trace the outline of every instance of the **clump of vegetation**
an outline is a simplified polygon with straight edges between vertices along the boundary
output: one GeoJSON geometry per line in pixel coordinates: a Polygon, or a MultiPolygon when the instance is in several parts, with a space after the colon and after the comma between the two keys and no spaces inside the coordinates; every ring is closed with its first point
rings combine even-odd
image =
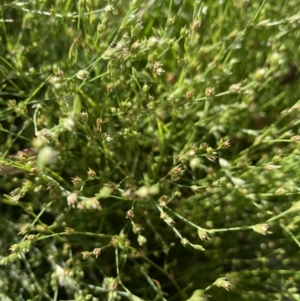
{"type": "Polygon", "coordinates": [[[156,300],[191,300],[299,300],[299,201],[299,91],[298,70],[300,35],[299,24],[300,16],[295,1],[193,1],[116,0],[100,1],[40,1],[2,3],[0,9],[1,69],[0,112],[1,191],[0,300],[156,300]]]}

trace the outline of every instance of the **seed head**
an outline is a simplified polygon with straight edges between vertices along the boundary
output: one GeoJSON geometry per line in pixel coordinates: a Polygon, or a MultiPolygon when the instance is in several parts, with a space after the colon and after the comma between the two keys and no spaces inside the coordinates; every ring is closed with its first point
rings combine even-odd
{"type": "Polygon", "coordinates": [[[76,77],[79,79],[83,80],[87,79],[89,72],[85,70],[79,70],[77,73],[76,77]]]}

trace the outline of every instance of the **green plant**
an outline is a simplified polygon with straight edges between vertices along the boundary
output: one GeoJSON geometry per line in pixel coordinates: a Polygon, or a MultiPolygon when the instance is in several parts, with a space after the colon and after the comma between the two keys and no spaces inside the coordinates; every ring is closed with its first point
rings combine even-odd
{"type": "Polygon", "coordinates": [[[0,100],[1,140],[1,245],[0,296],[5,300],[189,300],[298,300],[299,258],[298,214],[299,208],[299,105],[298,76],[299,15],[295,1],[272,3],[265,1],[153,1],[131,0],[102,2],[94,1],[41,1],[2,3],[0,29],[3,48],[0,58],[1,82],[0,100]]]}

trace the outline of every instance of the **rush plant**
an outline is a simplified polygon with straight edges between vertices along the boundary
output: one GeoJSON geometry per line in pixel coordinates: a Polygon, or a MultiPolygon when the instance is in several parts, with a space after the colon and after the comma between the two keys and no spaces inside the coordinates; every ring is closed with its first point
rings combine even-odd
{"type": "Polygon", "coordinates": [[[4,1],[0,6],[0,123],[0,211],[0,299],[8,301],[41,300],[132,300],[174,301],[231,300],[300,300],[299,286],[300,270],[299,247],[300,171],[299,167],[300,115],[298,70],[300,37],[300,16],[297,1],[232,1],[172,0],[168,1],[142,0],[109,0],[39,1],[4,1]]]}

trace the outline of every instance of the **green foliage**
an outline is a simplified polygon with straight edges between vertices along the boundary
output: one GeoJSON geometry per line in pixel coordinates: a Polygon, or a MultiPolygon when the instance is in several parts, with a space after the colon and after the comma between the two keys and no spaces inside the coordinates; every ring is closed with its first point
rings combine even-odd
{"type": "Polygon", "coordinates": [[[300,35],[298,6],[296,1],[203,1],[199,0],[157,1],[153,0],[63,1],[13,1],[0,5],[0,34],[2,49],[0,55],[0,139],[1,165],[0,228],[0,300],[164,300],[250,300],[299,300],[299,210],[300,206],[299,123],[300,118],[298,71],[300,35]]]}

